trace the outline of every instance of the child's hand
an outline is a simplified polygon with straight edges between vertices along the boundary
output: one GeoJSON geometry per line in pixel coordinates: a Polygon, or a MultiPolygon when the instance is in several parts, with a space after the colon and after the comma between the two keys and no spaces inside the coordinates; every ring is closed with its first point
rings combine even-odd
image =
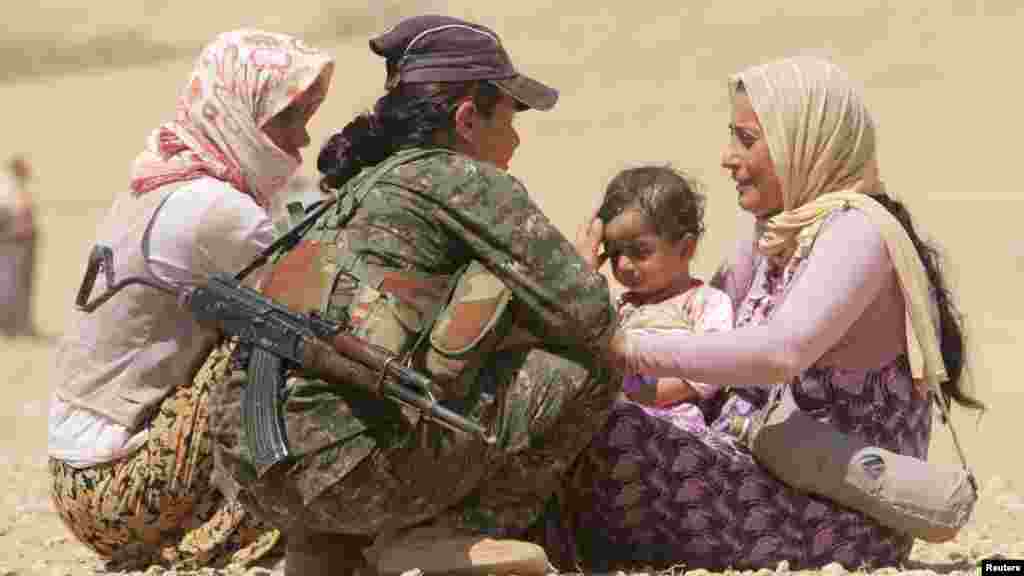
{"type": "Polygon", "coordinates": [[[655,406],[662,407],[682,402],[694,402],[699,399],[699,395],[696,389],[685,380],[677,378],[659,378],[656,384],[655,406]]]}
{"type": "Polygon", "coordinates": [[[652,407],[663,408],[682,402],[696,402],[700,398],[697,390],[686,381],[678,378],[669,377],[646,382],[633,382],[631,386],[623,386],[628,398],[637,403],[652,407]]]}

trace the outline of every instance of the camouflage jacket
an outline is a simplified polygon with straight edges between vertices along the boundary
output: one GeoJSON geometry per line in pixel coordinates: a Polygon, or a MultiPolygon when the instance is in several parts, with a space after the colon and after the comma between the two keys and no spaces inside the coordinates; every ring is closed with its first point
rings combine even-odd
{"type": "MultiPolygon", "coordinates": [[[[368,191],[346,229],[347,252],[364,257],[366,263],[427,274],[452,275],[472,260],[477,260],[508,286],[527,314],[522,318],[534,336],[546,342],[585,352],[603,350],[614,331],[615,318],[605,277],[587,266],[570,243],[544,215],[519,180],[489,164],[462,155],[440,152],[436,155],[406,163],[387,173],[368,191]]],[[[340,210],[332,212],[320,233],[329,237],[340,210]]],[[[354,190],[372,170],[366,170],[345,186],[354,190]]]]}
{"type": "MultiPolygon", "coordinates": [[[[357,303],[352,299],[367,266],[429,277],[451,277],[473,260],[481,263],[511,291],[516,307],[516,323],[547,347],[570,357],[593,358],[605,350],[617,324],[605,277],[583,262],[573,246],[542,213],[519,180],[489,164],[441,149],[435,153],[406,162],[382,173],[370,188],[360,186],[375,170],[367,168],[339,190],[340,202],[326,212],[304,239],[321,245],[318,264],[325,290],[320,312],[336,321],[348,321],[357,303]]],[[[287,435],[292,452],[298,457],[310,456],[319,462],[307,462],[302,469],[316,469],[303,484],[303,497],[309,501],[325,487],[326,478],[341,479],[375,449],[387,449],[407,426],[396,404],[361,397],[356,393],[339,394],[337,386],[292,377],[285,407],[287,435]]],[[[471,401],[452,407],[471,417],[479,415],[480,408],[471,401]]],[[[231,442],[241,453],[245,442],[231,442]]]]}

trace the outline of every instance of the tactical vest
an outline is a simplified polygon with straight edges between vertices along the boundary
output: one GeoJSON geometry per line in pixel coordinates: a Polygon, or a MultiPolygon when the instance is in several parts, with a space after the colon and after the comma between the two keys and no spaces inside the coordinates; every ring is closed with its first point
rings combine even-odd
{"type": "Polygon", "coordinates": [[[431,391],[438,400],[461,399],[471,393],[469,384],[486,359],[496,348],[510,322],[502,320],[513,296],[503,283],[475,260],[451,276],[392,269],[365,262],[362,256],[363,249],[345,227],[358,210],[367,193],[387,174],[403,164],[441,154],[454,154],[446,149],[414,149],[400,152],[350,181],[336,193],[336,202],[294,248],[282,256],[269,272],[263,290],[267,295],[297,311],[318,313],[345,326],[356,335],[396,354],[408,364],[430,375],[435,385],[431,391]]]}

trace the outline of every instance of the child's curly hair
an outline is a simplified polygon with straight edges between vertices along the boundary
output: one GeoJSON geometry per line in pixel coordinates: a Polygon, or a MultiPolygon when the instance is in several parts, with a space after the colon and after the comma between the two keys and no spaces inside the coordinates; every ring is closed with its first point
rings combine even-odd
{"type": "Polygon", "coordinates": [[[642,166],[623,170],[612,179],[606,189],[604,199],[597,215],[606,224],[623,211],[632,208],[638,209],[651,224],[659,237],[675,242],[689,235],[698,240],[704,232],[704,216],[705,196],[698,191],[699,184],[682,172],[668,165],[658,166],[642,166]]]}

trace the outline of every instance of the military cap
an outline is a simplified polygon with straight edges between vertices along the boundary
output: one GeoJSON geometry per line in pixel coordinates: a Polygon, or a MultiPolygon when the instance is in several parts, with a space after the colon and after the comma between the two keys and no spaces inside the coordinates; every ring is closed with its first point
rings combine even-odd
{"type": "Polygon", "coordinates": [[[386,59],[388,76],[386,85],[389,90],[401,83],[452,82],[483,80],[490,81],[518,102],[523,109],[550,110],[558,100],[557,90],[521,73],[515,68],[498,35],[487,27],[452,17],[440,15],[423,15],[406,19],[369,41],[371,51],[386,59]]]}

